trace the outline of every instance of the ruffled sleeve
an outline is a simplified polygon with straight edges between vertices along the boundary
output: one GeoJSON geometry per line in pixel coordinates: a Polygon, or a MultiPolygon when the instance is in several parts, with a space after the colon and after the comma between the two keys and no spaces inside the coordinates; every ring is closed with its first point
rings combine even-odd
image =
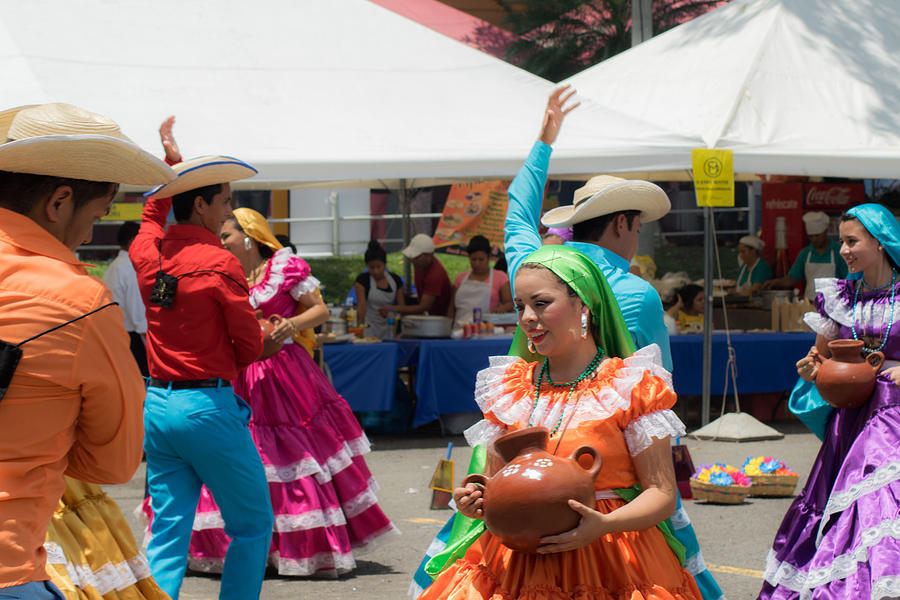
{"type": "Polygon", "coordinates": [[[829,340],[837,339],[840,335],[840,328],[842,324],[849,326],[853,320],[851,314],[852,308],[846,302],[846,282],[833,278],[820,278],[815,280],[816,291],[815,312],[809,312],[804,315],[804,321],[813,331],[829,340]]]}
{"type": "Polygon", "coordinates": [[[320,282],[310,274],[310,267],[304,260],[294,255],[290,248],[281,248],[269,260],[266,276],[263,281],[251,289],[251,303],[256,307],[269,300],[283,290],[287,290],[296,301],[303,295],[319,288],[320,282]]]}
{"type": "Polygon", "coordinates": [[[624,365],[614,382],[617,391],[624,398],[630,398],[629,406],[621,413],[624,437],[630,454],[634,456],[644,451],[657,439],[685,435],[686,431],[684,425],[671,409],[677,399],[672,387],[671,375],[662,367],[660,348],[654,344],[640,350],[624,361],[624,365]]]}
{"type": "Polygon", "coordinates": [[[510,356],[495,356],[489,358],[489,366],[478,373],[476,379],[475,400],[486,417],[463,432],[470,446],[474,446],[488,444],[507,431],[507,426],[514,423],[527,416],[520,400],[521,393],[514,389],[508,389],[506,384],[512,375],[508,372],[512,366],[518,367],[513,371],[520,371],[529,364],[519,358],[510,356]]]}

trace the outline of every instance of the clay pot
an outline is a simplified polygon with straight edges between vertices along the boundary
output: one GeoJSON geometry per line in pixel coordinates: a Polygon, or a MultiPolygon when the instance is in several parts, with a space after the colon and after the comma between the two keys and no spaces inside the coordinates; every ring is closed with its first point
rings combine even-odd
{"type": "Polygon", "coordinates": [[[829,342],[828,347],[832,355],[831,359],[824,360],[818,371],[816,378],[816,386],[823,399],[835,408],[855,408],[862,405],[870,398],[874,388],[876,378],[884,361],[884,355],[877,351],[865,356],[862,351],[863,340],[840,339],[829,342]]]}
{"type": "Polygon", "coordinates": [[[257,310],[257,315],[258,321],[263,332],[263,350],[258,360],[261,360],[270,357],[280,351],[283,346],[283,342],[278,342],[272,339],[271,335],[275,327],[283,318],[278,315],[273,315],[267,319],[263,318],[261,312],[257,310]]]}
{"type": "Polygon", "coordinates": [[[506,434],[495,441],[495,451],[506,464],[490,478],[482,474],[470,474],[461,484],[473,483],[483,486],[483,507],[485,525],[500,541],[513,550],[529,553],[535,553],[541,537],[566,532],[576,527],[582,517],[566,504],[570,498],[593,508],[595,501],[594,481],[601,467],[601,460],[596,450],[589,446],[581,446],[568,457],[557,456],[545,451],[550,434],[545,427],[533,427],[506,434]],[[587,470],[579,464],[578,458],[589,454],[593,459],[593,465],[587,470]]]}

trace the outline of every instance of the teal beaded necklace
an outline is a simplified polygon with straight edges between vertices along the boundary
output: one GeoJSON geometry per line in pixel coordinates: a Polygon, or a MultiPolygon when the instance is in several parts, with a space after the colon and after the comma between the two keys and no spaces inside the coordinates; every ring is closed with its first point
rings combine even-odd
{"type": "Polygon", "coordinates": [[[892,275],[891,282],[887,285],[875,288],[868,285],[863,278],[857,286],[854,295],[852,311],[851,332],[854,340],[858,340],[858,335],[856,330],[857,314],[857,305],[859,292],[864,283],[866,286],[875,291],[884,290],[890,287],[891,289],[890,304],[891,310],[886,331],[883,337],[881,344],[876,348],[869,348],[864,345],[862,351],[867,354],[871,354],[882,350],[886,344],[890,334],[894,320],[895,299],[896,289],[895,285],[898,274],[896,270],[892,269],[892,275]]]}
{"type": "Polygon", "coordinates": [[[553,387],[560,388],[569,387],[565,403],[560,412],[560,416],[550,435],[554,435],[559,429],[562,423],[566,408],[570,401],[575,389],[579,383],[591,375],[599,365],[605,353],[602,348],[598,348],[595,356],[580,375],[572,381],[559,383],[552,381],[549,372],[549,359],[545,358],[537,380],[534,386],[534,400],[528,423],[529,427],[534,426],[533,420],[534,412],[538,404],[541,384],[546,376],[547,382],[553,387]]]}

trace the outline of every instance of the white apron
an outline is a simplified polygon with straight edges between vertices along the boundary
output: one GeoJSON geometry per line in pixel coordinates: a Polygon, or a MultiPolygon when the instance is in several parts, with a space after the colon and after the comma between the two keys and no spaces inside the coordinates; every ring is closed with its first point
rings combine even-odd
{"type": "Polygon", "coordinates": [[[815,279],[820,278],[832,278],[836,276],[836,267],[834,257],[835,250],[829,246],[829,256],[830,262],[826,263],[814,263],[810,261],[812,255],[814,250],[810,249],[804,266],[805,286],[805,291],[804,296],[807,300],[814,301],[816,296],[815,283],[815,279]]]}
{"type": "Polygon", "coordinates": [[[481,309],[483,315],[490,312],[490,305],[493,282],[493,270],[491,268],[488,281],[484,282],[471,280],[469,278],[471,271],[466,273],[455,295],[456,322],[460,324],[473,322],[473,309],[477,307],[481,309]]]}
{"type": "Polygon", "coordinates": [[[740,282],[745,272],[746,274],[746,281],[739,283],[736,287],[737,292],[749,291],[754,284],[752,281],[752,274],[754,270],[759,264],[761,260],[758,258],[753,267],[748,270],[746,264],[742,264],[738,276],[737,281],[740,282]]]}
{"type": "Polygon", "coordinates": [[[367,302],[366,311],[366,319],[364,335],[368,337],[375,337],[384,339],[388,337],[387,317],[380,314],[379,307],[392,305],[396,303],[396,297],[397,287],[394,278],[386,271],[386,277],[390,291],[379,289],[373,277],[369,275],[369,290],[366,298],[367,302]]]}

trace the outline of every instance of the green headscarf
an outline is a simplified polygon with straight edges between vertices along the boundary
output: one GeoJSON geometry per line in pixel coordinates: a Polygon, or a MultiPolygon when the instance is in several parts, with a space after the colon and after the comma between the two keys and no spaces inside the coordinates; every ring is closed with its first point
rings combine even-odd
{"type": "MultiPolygon", "coordinates": [[[[544,266],[558,277],[573,290],[590,310],[592,327],[595,339],[608,356],[626,358],[635,352],[635,344],[626,326],[613,292],[601,270],[591,259],[575,249],[560,245],[545,245],[535,251],[526,258],[522,264],[534,263],[544,266]]],[[[531,353],[527,347],[527,338],[518,327],[508,354],[521,357],[529,361],[539,361],[542,357],[538,354],[531,353]]]]}

